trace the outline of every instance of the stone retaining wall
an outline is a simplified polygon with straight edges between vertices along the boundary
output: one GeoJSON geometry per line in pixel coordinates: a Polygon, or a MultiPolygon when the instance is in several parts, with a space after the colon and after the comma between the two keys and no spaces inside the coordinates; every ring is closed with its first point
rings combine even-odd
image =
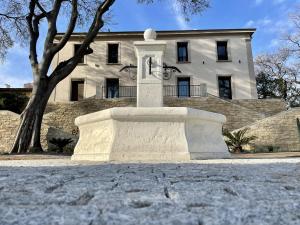
{"type": "Polygon", "coordinates": [[[258,121],[250,125],[246,126],[240,129],[248,128],[250,129],[247,133],[247,135],[254,135],[258,137],[253,143],[257,151],[300,151],[300,108],[295,108],[258,121]]]}
{"type": "MultiPolygon", "coordinates": [[[[245,107],[246,104],[241,100],[226,101],[213,96],[208,97],[194,98],[164,98],[164,105],[170,107],[189,107],[224,114],[227,118],[227,123],[225,124],[225,128],[232,130],[242,127],[255,122],[256,121],[285,110],[285,105],[283,101],[279,100],[245,100],[251,106],[245,107]],[[254,106],[254,110],[250,109],[254,106]]],[[[125,106],[136,107],[135,98],[126,98],[124,99],[86,99],[80,102],[68,103],[63,103],[49,104],[46,110],[48,112],[44,117],[44,122],[56,128],[61,129],[72,134],[76,128],[74,121],[76,117],[90,113],[114,107],[127,107],[125,106]]]]}
{"type": "MultiPolygon", "coordinates": [[[[224,100],[213,96],[209,96],[204,98],[189,98],[185,99],[175,98],[169,98],[165,99],[165,105],[173,107],[177,106],[178,107],[182,106],[183,107],[189,107],[219,113],[225,115],[227,119],[227,121],[224,128],[231,130],[237,129],[244,126],[252,123],[258,120],[265,118],[265,114],[259,112],[242,106],[238,104],[235,104],[230,101],[224,100]]],[[[276,105],[278,104],[273,104],[276,105]]]]}
{"type": "MultiPolygon", "coordinates": [[[[7,153],[11,150],[20,122],[20,115],[17,114],[9,111],[0,111],[0,153],[7,153]]],[[[49,139],[47,139],[47,135],[50,138],[48,130],[49,130],[49,126],[48,125],[44,123],[42,126],[41,131],[41,140],[42,146],[45,150],[49,148],[49,139]]]]}
{"type": "Polygon", "coordinates": [[[258,99],[260,100],[254,99],[251,99],[247,100],[231,100],[232,103],[237,104],[241,106],[245,107],[253,111],[261,113],[265,115],[266,116],[271,116],[281,112],[285,110],[287,105],[284,101],[285,100],[277,99],[258,99]]]}
{"type": "Polygon", "coordinates": [[[63,130],[68,133],[73,133],[78,128],[74,124],[74,120],[79,116],[91,113],[110,108],[117,107],[125,107],[129,106],[135,107],[135,99],[115,99],[111,100],[95,99],[86,99],[79,102],[69,103],[60,103],[52,104],[54,103],[48,105],[46,110],[48,113],[44,115],[43,122],[46,123],[52,127],[63,130]]]}
{"type": "MultiPolygon", "coordinates": [[[[285,110],[285,104],[279,100],[238,100],[226,101],[213,96],[197,98],[164,98],[165,106],[173,107],[189,107],[224,114],[227,118],[227,123],[225,124],[225,128],[232,130],[240,128],[253,123],[264,118],[269,115],[285,110]],[[252,106],[254,110],[251,109],[252,106]]],[[[80,102],[68,103],[52,103],[48,104],[43,120],[42,133],[42,146],[46,149],[54,147],[49,142],[50,139],[60,137],[71,138],[75,141],[69,146],[74,146],[76,143],[78,134],[77,127],[73,124],[76,117],[90,113],[114,107],[136,107],[136,99],[132,98],[128,98],[126,99],[115,99],[111,100],[101,99],[86,99],[80,102]]],[[[1,111],[0,126],[0,152],[7,152],[10,148],[13,142],[14,136],[19,123],[19,115],[5,111],[1,111]]]]}
{"type": "Polygon", "coordinates": [[[8,153],[11,148],[12,147],[16,132],[17,132],[18,127],[20,118],[18,114],[8,111],[0,111],[0,153],[8,153]]]}

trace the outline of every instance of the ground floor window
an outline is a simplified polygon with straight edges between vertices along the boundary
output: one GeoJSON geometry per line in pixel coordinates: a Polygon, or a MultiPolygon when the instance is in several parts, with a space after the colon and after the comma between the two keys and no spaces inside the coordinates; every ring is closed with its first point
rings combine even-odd
{"type": "Polygon", "coordinates": [[[219,97],[225,99],[232,99],[232,92],[231,81],[231,77],[229,76],[222,76],[218,77],[219,94],[219,97]]]}
{"type": "Polygon", "coordinates": [[[119,79],[111,78],[107,79],[106,80],[106,98],[118,98],[119,96],[119,79]]]}
{"type": "Polygon", "coordinates": [[[84,97],[84,80],[80,79],[82,80],[72,80],[71,83],[71,101],[78,101],[83,99],[84,97]]]}
{"type": "Polygon", "coordinates": [[[190,97],[190,78],[188,77],[178,77],[177,80],[177,89],[178,97],[190,97]]]}

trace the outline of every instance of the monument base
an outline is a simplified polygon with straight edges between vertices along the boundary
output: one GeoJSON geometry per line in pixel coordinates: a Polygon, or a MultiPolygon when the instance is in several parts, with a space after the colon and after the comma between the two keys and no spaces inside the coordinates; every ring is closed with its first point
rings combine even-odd
{"type": "Polygon", "coordinates": [[[197,159],[229,158],[230,156],[222,135],[222,126],[226,119],[223,115],[195,109],[179,107],[169,108],[165,107],[153,108],[136,108],[127,107],[123,108],[114,108],[78,117],[75,121],[80,130],[80,137],[71,160],[113,161],[183,161],[197,159]]]}

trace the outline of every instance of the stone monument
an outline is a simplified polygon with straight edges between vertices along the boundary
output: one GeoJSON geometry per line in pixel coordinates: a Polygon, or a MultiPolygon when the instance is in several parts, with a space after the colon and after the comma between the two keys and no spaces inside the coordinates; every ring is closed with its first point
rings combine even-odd
{"type": "Polygon", "coordinates": [[[162,80],[163,66],[163,57],[166,46],[166,41],[156,41],[156,33],[153,29],[149,29],[145,31],[144,36],[145,41],[134,42],[137,59],[137,107],[163,107],[163,84],[162,80]]]}
{"type": "Polygon", "coordinates": [[[222,126],[226,119],[223,115],[200,110],[182,107],[163,107],[163,81],[162,77],[164,50],[165,52],[166,42],[156,40],[156,32],[151,29],[147,29],[144,34],[145,41],[138,41],[134,43],[138,63],[137,74],[137,108],[133,107],[129,107],[113,108],[98,112],[86,115],[76,118],[75,123],[79,128],[80,134],[79,140],[75,148],[72,160],[115,161],[177,161],[198,159],[221,158],[228,158],[230,155],[228,151],[222,135],[222,126]]]}

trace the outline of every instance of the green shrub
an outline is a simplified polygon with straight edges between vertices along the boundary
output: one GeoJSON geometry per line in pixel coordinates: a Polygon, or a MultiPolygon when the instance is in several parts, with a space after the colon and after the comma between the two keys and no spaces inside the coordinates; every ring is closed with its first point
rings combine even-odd
{"type": "Polygon", "coordinates": [[[24,94],[16,93],[0,93],[0,110],[8,110],[19,114],[22,113],[26,106],[29,100],[29,97],[24,94]]]}
{"type": "Polygon", "coordinates": [[[243,152],[243,146],[248,145],[249,143],[258,138],[255,136],[246,136],[246,134],[249,129],[247,128],[234,132],[230,132],[227,130],[225,130],[223,134],[226,138],[226,140],[225,141],[230,151],[234,153],[238,153],[243,152]]]}
{"type": "Polygon", "coordinates": [[[280,148],[279,146],[265,145],[255,145],[255,149],[251,152],[254,153],[271,153],[280,152],[280,148]]]}

